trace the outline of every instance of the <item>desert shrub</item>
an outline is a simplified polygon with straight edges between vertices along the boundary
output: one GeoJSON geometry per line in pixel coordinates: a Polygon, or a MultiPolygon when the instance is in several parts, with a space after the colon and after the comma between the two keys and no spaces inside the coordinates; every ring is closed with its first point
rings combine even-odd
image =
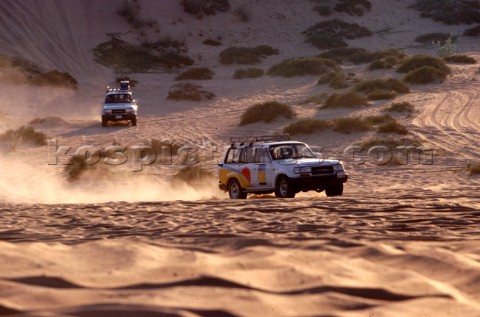
{"type": "Polygon", "coordinates": [[[31,84],[37,86],[46,86],[61,87],[73,89],[77,88],[78,84],[77,80],[70,74],[66,72],[61,72],[57,70],[52,70],[54,71],[50,71],[43,73],[38,74],[29,80],[31,84]]]}
{"type": "Polygon", "coordinates": [[[339,118],[334,120],[334,124],[333,131],[349,134],[355,132],[362,132],[367,131],[370,129],[370,125],[366,121],[359,117],[347,117],[343,118],[339,118]]]}
{"type": "Polygon", "coordinates": [[[317,82],[318,85],[322,85],[329,84],[339,73],[335,71],[331,71],[331,72],[326,73],[321,76],[317,82]]]}
{"type": "Polygon", "coordinates": [[[71,156],[67,164],[64,168],[64,171],[67,175],[67,179],[70,181],[74,181],[79,179],[80,175],[86,171],[88,169],[89,165],[87,165],[87,160],[85,156],[86,155],[75,155],[71,156]]]}
{"type": "Polygon", "coordinates": [[[393,56],[388,56],[390,57],[380,58],[375,60],[369,64],[368,69],[370,71],[378,69],[390,69],[394,67],[400,63],[402,60],[398,58],[393,56]]]}
{"type": "Polygon", "coordinates": [[[417,0],[416,3],[411,7],[421,12],[421,16],[425,18],[431,18],[436,21],[442,22],[446,24],[465,24],[480,23],[480,5],[478,1],[452,0],[417,0]]]}
{"type": "Polygon", "coordinates": [[[410,91],[407,85],[400,81],[396,79],[392,78],[386,79],[371,79],[365,80],[357,84],[354,88],[355,91],[370,94],[374,92],[377,93],[384,91],[385,92],[403,93],[407,93],[410,91]]]}
{"type": "Polygon", "coordinates": [[[352,61],[353,57],[357,55],[362,55],[364,54],[368,51],[362,48],[355,48],[345,47],[343,48],[337,48],[326,51],[318,55],[318,57],[320,57],[334,60],[339,63],[341,63],[345,61],[352,61]]]}
{"type": "Polygon", "coordinates": [[[368,103],[367,99],[363,97],[355,92],[349,92],[342,94],[333,94],[329,96],[321,108],[355,108],[364,106],[369,104],[368,103]]]}
{"type": "MultiPolygon", "coordinates": [[[[442,42],[446,41],[450,36],[450,34],[446,33],[442,33],[437,32],[433,33],[429,33],[417,36],[414,41],[417,42],[425,44],[430,44],[433,42],[441,41],[442,42]]],[[[454,40],[456,39],[455,37],[454,40]]]]}
{"type": "Polygon", "coordinates": [[[326,100],[328,96],[328,95],[324,93],[320,93],[322,94],[317,94],[310,97],[309,97],[300,103],[303,104],[308,104],[312,103],[317,104],[323,104],[326,100]]]}
{"type": "Polygon", "coordinates": [[[470,175],[475,175],[480,174],[480,162],[473,163],[469,162],[467,166],[467,170],[469,171],[470,175]]]}
{"type": "Polygon", "coordinates": [[[406,137],[399,138],[395,138],[391,136],[386,137],[374,137],[363,141],[356,144],[365,149],[369,149],[376,146],[384,146],[390,150],[394,150],[400,147],[418,147],[422,145],[422,141],[418,139],[414,139],[406,137]]]}
{"type": "Polygon", "coordinates": [[[444,60],[449,63],[453,63],[472,64],[476,64],[476,60],[472,57],[465,55],[454,55],[450,56],[444,57],[444,60]]]}
{"type": "Polygon", "coordinates": [[[237,69],[234,74],[233,77],[235,79],[256,78],[261,77],[265,74],[265,71],[263,69],[255,68],[248,68],[246,69],[237,69]]]}
{"type": "Polygon", "coordinates": [[[449,67],[446,65],[444,60],[440,58],[428,55],[415,55],[404,60],[401,65],[397,68],[397,72],[402,73],[407,73],[414,70],[424,67],[428,67],[435,68],[449,74],[450,71],[449,67]]]}
{"type": "Polygon", "coordinates": [[[392,99],[396,97],[397,95],[396,93],[392,91],[376,90],[367,95],[368,100],[379,100],[392,99]]]}
{"type": "Polygon", "coordinates": [[[394,133],[401,134],[403,135],[408,133],[408,131],[405,126],[402,125],[395,121],[393,122],[386,123],[378,127],[378,133],[394,133]]]}
{"type": "Polygon", "coordinates": [[[205,40],[204,39],[203,44],[211,46],[220,46],[223,44],[220,41],[212,39],[211,40],[210,38],[205,40]]]}
{"type": "Polygon", "coordinates": [[[251,17],[251,13],[245,7],[241,7],[234,10],[233,13],[236,17],[238,17],[241,22],[246,23],[250,21],[251,17]]]}
{"type": "Polygon", "coordinates": [[[368,116],[364,118],[365,122],[366,122],[370,125],[379,125],[388,123],[395,122],[395,119],[391,116],[387,114],[382,114],[384,115],[380,115],[368,116]]]}
{"type": "Polygon", "coordinates": [[[422,67],[411,71],[405,76],[404,80],[409,83],[414,84],[426,84],[434,82],[441,82],[447,77],[448,73],[442,70],[433,67],[427,66],[422,67]]]}
{"type": "Polygon", "coordinates": [[[332,14],[332,10],[331,10],[330,6],[326,5],[318,5],[311,9],[319,14],[319,15],[324,17],[329,16],[332,14]]]}
{"type": "Polygon", "coordinates": [[[356,64],[369,63],[379,60],[388,60],[388,59],[397,61],[401,61],[405,59],[408,55],[403,51],[399,49],[382,49],[384,50],[370,51],[365,51],[363,52],[359,51],[355,54],[353,54],[350,58],[351,61],[356,64]]]}
{"type": "Polygon", "coordinates": [[[368,0],[338,0],[338,3],[334,6],[335,11],[340,12],[346,13],[353,16],[363,16],[366,12],[370,11],[372,5],[370,1],[368,0]]]}
{"type": "Polygon", "coordinates": [[[456,46],[454,43],[454,39],[453,35],[451,35],[444,41],[436,41],[432,42],[432,44],[438,55],[442,57],[450,56],[455,54],[456,52],[456,46]]]}
{"type": "Polygon", "coordinates": [[[466,30],[465,30],[463,34],[464,36],[475,37],[480,35],[480,25],[476,26],[472,28],[470,28],[466,30]]]}
{"type": "Polygon", "coordinates": [[[219,54],[221,64],[234,64],[251,65],[259,63],[265,58],[272,55],[277,55],[279,52],[279,50],[267,45],[260,45],[262,46],[250,47],[231,47],[224,50],[219,54]]]}
{"type": "Polygon", "coordinates": [[[329,83],[329,87],[333,88],[334,89],[344,89],[350,87],[349,82],[346,77],[343,73],[338,73],[337,75],[333,77],[329,83]]]}
{"type": "Polygon", "coordinates": [[[272,66],[267,72],[270,76],[289,77],[311,75],[322,75],[329,72],[338,70],[338,66],[334,61],[327,59],[319,57],[304,57],[302,58],[290,59],[282,61],[281,63],[272,66]]]}
{"type": "Polygon", "coordinates": [[[370,30],[355,23],[349,23],[336,19],[331,19],[333,20],[323,21],[318,23],[302,32],[306,37],[307,42],[320,49],[329,49],[346,47],[345,39],[353,39],[373,35],[370,30]]]}
{"type": "Polygon", "coordinates": [[[125,73],[146,72],[153,69],[165,68],[170,69],[193,65],[193,60],[182,53],[183,48],[180,43],[173,41],[145,42],[141,46],[136,46],[112,36],[110,40],[100,44],[93,49],[94,59],[98,63],[113,69],[118,73],[125,73]]]}
{"type": "Polygon", "coordinates": [[[177,80],[209,80],[213,78],[214,74],[215,73],[208,68],[206,67],[196,67],[183,72],[174,79],[177,80]]]}
{"type": "Polygon", "coordinates": [[[191,185],[202,185],[210,181],[215,177],[213,173],[197,165],[193,165],[189,166],[186,166],[181,169],[173,176],[172,180],[175,184],[179,182],[184,183],[191,185]]]}
{"type": "Polygon", "coordinates": [[[414,105],[408,102],[402,102],[398,103],[393,103],[384,109],[385,112],[390,112],[405,113],[412,114],[414,111],[414,105]]]}
{"type": "Polygon", "coordinates": [[[292,135],[300,135],[311,134],[311,133],[323,131],[331,127],[331,123],[327,121],[319,119],[302,119],[287,126],[283,128],[283,132],[292,135]]]}
{"type": "Polygon", "coordinates": [[[7,131],[0,135],[0,141],[7,142],[11,149],[16,149],[17,146],[22,143],[28,143],[36,145],[47,145],[47,136],[45,133],[36,131],[32,126],[22,126],[15,130],[11,129],[7,130],[7,131]]]}
{"type": "Polygon", "coordinates": [[[178,101],[183,100],[199,101],[212,99],[216,96],[212,93],[207,91],[202,90],[200,86],[188,83],[182,83],[173,86],[168,95],[167,99],[178,101]]]}
{"type": "Polygon", "coordinates": [[[291,118],[295,116],[295,113],[292,108],[288,105],[274,101],[267,102],[256,104],[247,109],[242,115],[241,118],[240,125],[245,125],[257,122],[262,122],[270,123],[278,117],[291,118]]]}
{"type": "Polygon", "coordinates": [[[199,18],[199,19],[206,15],[209,16],[214,15],[218,12],[227,12],[230,8],[230,4],[228,0],[181,0],[181,4],[183,7],[184,11],[199,18]]]}

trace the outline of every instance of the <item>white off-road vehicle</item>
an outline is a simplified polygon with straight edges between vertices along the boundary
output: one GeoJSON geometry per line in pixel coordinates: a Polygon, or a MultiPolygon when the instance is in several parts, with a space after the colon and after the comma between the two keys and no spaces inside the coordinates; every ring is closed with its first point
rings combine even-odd
{"type": "Polygon", "coordinates": [[[313,190],[319,192],[325,190],[326,196],[338,196],[343,194],[343,184],[349,179],[340,160],[322,160],[319,153],[314,153],[307,144],[296,141],[290,141],[288,136],[262,136],[249,139],[231,139],[231,145],[226,152],[224,158],[218,165],[219,188],[229,193],[231,199],[245,199],[249,193],[261,194],[274,193],[277,198],[292,198],[299,192],[313,190]]]}
{"type": "Polygon", "coordinates": [[[109,121],[117,122],[118,121],[130,121],[133,127],[137,125],[137,116],[138,106],[136,102],[133,98],[131,89],[130,88],[129,81],[120,81],[120,89],[115,89],[107,87],[107,90],[104,103],[102,109],[102,127],[106,127],[109,121]]]}

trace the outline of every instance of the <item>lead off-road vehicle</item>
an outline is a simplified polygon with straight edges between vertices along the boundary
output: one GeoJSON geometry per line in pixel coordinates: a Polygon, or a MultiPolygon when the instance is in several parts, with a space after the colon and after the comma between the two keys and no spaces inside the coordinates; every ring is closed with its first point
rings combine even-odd
{"type": "Polygon", "coordinates": [[[309,191],[325,192],[327,196],[338,196],[343,194],[343,185],[348,179],[342,161],[321,159],[319,153],[314,153],[307,144],[296,141],[290,141],[289,136],[261,136],[248,139],[234,138],[230,139],[231,145],[226,152],[224,158],[218,165],[219,188],[229,193],[231,199],[245,199],[248,194],[259,194],[274,193],[277,198],[293,198],[297,193],[309,191]]]}
{"type": "Polygon", "coordinates": [[[102,110],[102,127],[107,127],[109,121],[115,122],[120,121],[130,121],[133,127],[137,125],[137,116],[138,106],[132,95],[132,90],[131,92],[129,81],[120,81],[120,89],[107,88],[105,99],[102,110]]]}

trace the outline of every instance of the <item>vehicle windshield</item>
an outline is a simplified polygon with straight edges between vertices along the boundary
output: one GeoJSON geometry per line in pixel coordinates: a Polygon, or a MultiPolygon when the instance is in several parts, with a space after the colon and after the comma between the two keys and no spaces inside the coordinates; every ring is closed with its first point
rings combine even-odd
{"type": "Polygon", "coordinates": [[[313,152],[307,145],[303,144],[282,144],[280,145],[272,145],[269,149],[273,160],[291,159],[306,158],[317,158],[313,152]]]}
{"type": "Polygon", "coordinates": [[[130,103],[132,102],[132,98],[130,94],[109,94],[111,95],[107,95],[106,98],[105,103],[130,103]]]}

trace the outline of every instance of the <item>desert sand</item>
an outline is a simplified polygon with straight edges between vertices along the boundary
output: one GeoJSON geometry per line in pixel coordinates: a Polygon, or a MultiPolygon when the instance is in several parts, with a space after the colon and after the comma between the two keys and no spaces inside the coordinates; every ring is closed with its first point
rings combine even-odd
{"type": "MultiPolygon", "coordinates": [[[[320,51],[306,42],[300,32],[324,18],[312,11],[312,1],[231,0],[231,11],[198,19],[185,13],[177,0],[140,0],[144,16],[158,21],[161,33],[146,34],[184,40],[196,66],[210,67],[215,73],[215,79],[198,83],[218,96],[213,100],[198,102],[166,100],[177,73],[157,72],[128,74],[139,82],[133,91],[141,106],[137,127],[119,124],[103,129],[100,124],[100,106],[107,85],[113,85],[117,74],[93,60],[91,49],[108,39],[107,33],[122,32],[125,40],[134,42],[138,36],[116,11],[123,1],[3,0],[0,4],[0,53],[30,60],[44,68],[69,72],[80,83],[77,91],[0,83],[0,133],[29,123],[34,118],[49,118],[33,126],[49,136],[48,146],[19,145],[13,152],[5,143],[0,147],[0,316],[291,316],[480,316],[480,177],[467,174],[467,164],[478,161],[480,142],[479,65],[452,64],[452,72],[443,84],[411,85],[411,92],[394,99],[413,103],[417,110],[410,116],[398,116],[411,136],[424,140],[427,151],[406,165],[378,165],[374,157],[354,157],[346,148],[376,132],[346,134],[323,132],[297,138],[321,149],[324,156],[342,159],[350,176],[342,197],[326,198],[324,193],[301,193],[294,199],[278,200],[269,195],[251,197],[244,201],[232,201],[218,189],[214,176],[200,184],[171,184],[171,177],[183,166],[179,157],[170,163],[142,166],[131,161],[106,175],[88,174],[78,182],[67,182],[64,171],[65,155],[55,156],[56,146],[103,148],[112,144],[141,145],[151,139],[168,140],[200,149],[203,167],[213,173],[230,137],[277,133],[291,120],[278,119],[273,122],[238,126],[241,113],[256,102],[276,100],[292,105],[299,118],[332,118],[377,114],[380,107],[389,102],[377,101],[367,108],[318,110],[318,105],[300,103],[311,95],[333,91],[327,87],[316,85],[317,76],[286,78],[269,77],[238,81],[231,78],[238,65],[221,65],[217,56],[225,47],[270,44],[281,52],[262,61],[263,70],[287,58],[316,55],[320,51]],[[248,8],[252,18],[246,24],[231,12],[238,8],[248,8]],[[201,44],[207,38],[222,37],[222,46],[214,47],[201,44]]],[[[413,42],[417,35],[432,32],[462,34],[467,25],[448,25],[421,18],[418,12],[407,7],[415,1],[374,0],[371,12],[359,18],[337,13],[336,17],[363,25],[375,32],[372,37],[347,41],[350,46],[369,49],[400,48],[411,54],[436,54],[431,47],[413,42]]],[[[478,38],[458,37],[457,51],[480,60],[478,38]]],[[[365,77],[386,77],[385,71],[366,72],[364,65],[348,65],[346,70],[365,77]]]]}

